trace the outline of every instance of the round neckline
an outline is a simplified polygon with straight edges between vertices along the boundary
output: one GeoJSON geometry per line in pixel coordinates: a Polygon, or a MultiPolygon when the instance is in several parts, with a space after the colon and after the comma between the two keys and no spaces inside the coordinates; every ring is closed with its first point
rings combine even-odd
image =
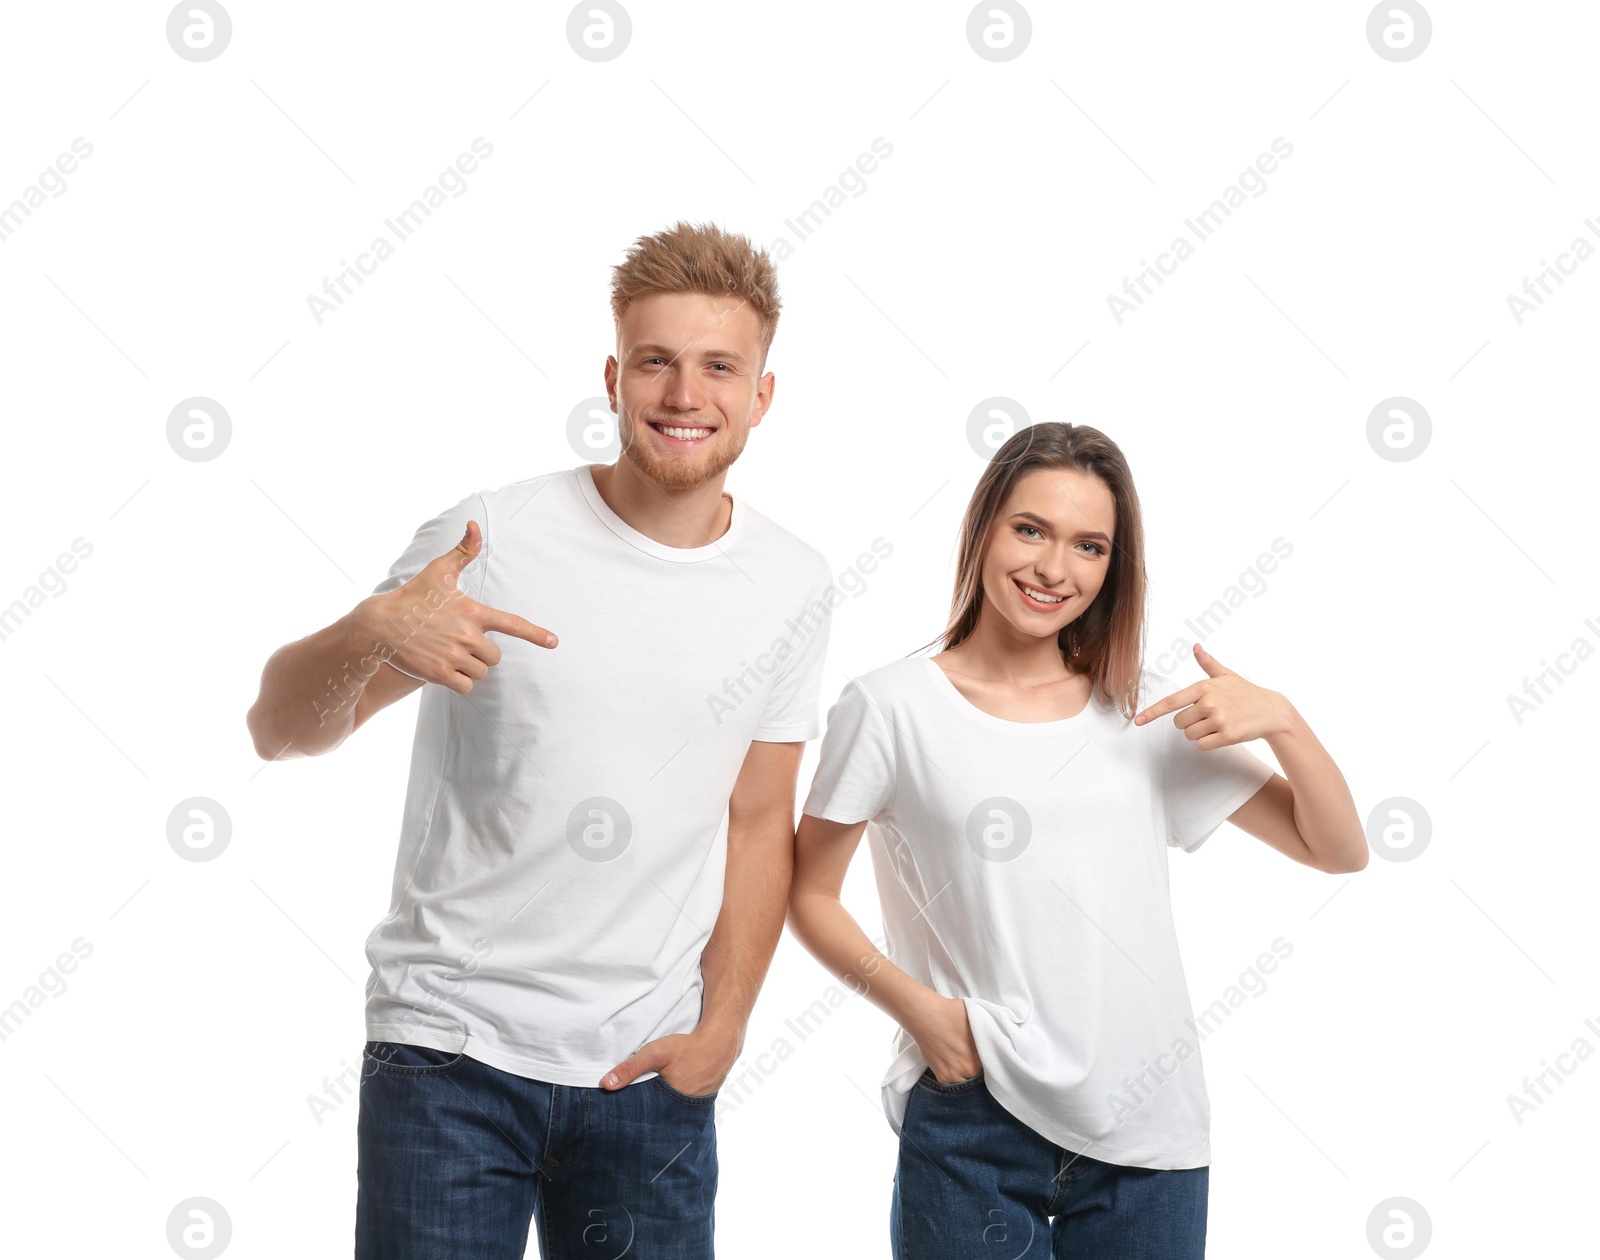
{"type": "Polygon", "coordinates": [[[1039,722],[1031,722],[1002,718],[979,707],[962,694],[945,672],[932,657],[925,657],[921,660],[933,676],[930,681],[951,703],[976,720],[995,729],[1011,731],[1035,731],[1043,733],[1058,733],[1088,719],[1096,709],[1103,708],[1096,693],[1092,691],[1083,708],[1077,713],[1068,717],[1039,722]]]}
{"type": "Polygon", "coordinates": [[[630,525],[607,504],[594,481],[591,464],[583,464],[574,470],[580,491],[601,522],[615,535],[632,546],[657,558],[678,563],[692,563],[719,557],[738,540],[744,529],[746,513],[743,501],[724,491],[724,497],[730,500],[732,507],[728,528],[719,538],[703,546],[688,548],[673,547],[647,536],[630,525]]]}

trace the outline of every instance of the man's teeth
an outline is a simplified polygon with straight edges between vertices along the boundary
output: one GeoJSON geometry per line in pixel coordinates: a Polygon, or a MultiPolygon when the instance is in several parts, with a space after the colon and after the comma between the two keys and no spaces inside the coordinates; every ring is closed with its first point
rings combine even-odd
{"type": "Polygon", "coordinates": [[[1066,597],[1057,595],[1052,595],[1039,591],[1034,588],[1025,586],[1024,590],[1030,597],[1040,602],[1047,603],[1055,603],[1060,602],[1066,597]]]}
{"type": "Polygon", "coordinates": [[[682,440],[697,440],[709,435],[712,430],[704,428],[681,428],[662,425],[659,430],[669,436],[682,440]]]}

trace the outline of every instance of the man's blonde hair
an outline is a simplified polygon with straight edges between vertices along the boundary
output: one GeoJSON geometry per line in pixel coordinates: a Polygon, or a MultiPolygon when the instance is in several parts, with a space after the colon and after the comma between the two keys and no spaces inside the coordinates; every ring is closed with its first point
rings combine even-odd
{"type": "Polygon", "coordinates": [[[745,236],[725,232],[713,224],[693,225],[680,220],[673,227],[636,240],[622,263],[614,267],[610,302],[617,327],[630,302],[652,293],[704,293],[716,297],[732,297],[749,306],[761,322],[762,371],[776,330],[781,306],[774,264],[764,249],[755,248],[745,236]]]}

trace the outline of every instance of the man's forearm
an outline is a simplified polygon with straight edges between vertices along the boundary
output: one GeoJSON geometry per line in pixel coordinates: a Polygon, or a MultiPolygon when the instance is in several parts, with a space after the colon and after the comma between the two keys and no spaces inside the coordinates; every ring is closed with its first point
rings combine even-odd
{"type": "Polygon", "coordinates": [[[276,650],[263,668],[259,696],[246,718],[258,755],[268,759],[319,755],[339,745],[353,730],[357,701],[382,662],[380,639],[369,624],[370,605],[365,600],[344,617],[311,635],[276,650]]]}
{"type": "Polygon", "coordinates": [[[730,1036],[737,1048],[742,1048],[746,1025],[783,928],[792,873],[794,832],[792,823],[778,815],[737,831],[730,825],[723,906],[700,962],[704,985],[700,1028],[730,1036]]]}

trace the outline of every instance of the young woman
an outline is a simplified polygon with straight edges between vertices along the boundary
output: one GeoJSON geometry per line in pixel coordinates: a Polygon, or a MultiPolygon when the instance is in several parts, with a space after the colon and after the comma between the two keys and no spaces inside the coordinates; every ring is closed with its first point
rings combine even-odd
{"type": "Polygon", "coordinates": [[[833,707],[797,837],[789,925],[821,963],[895,1019],[899,1026],[882,1098],[900,1145],[890,1214],[896,1260],[984,1257],[1116,1260],[1188,1260],[1203,1256],[1209,1167],[1208,1100],[1170,906],[1166,847],[1194,851],[1225,818],[1290,858],[1331,874],[1361,870],[1367,851],[1362,825],[1341,773],[1291,703],[1194,650],[1205,679],[1182,689],[1141,668],[1145,582],[1140,508],[1123,454],[1105,434],[1083,425],[1038,424],[1019,431],[999,449],[975,490],[963,523],[951,617],[938,655],[901,658],[849,682],[833,707]],[[881,954],[839,901],[842,882],[863,830],[868,832],[888,947],[881,954]],[[1239,745],[1264,738],[1285,774],[1281,775],[1239,745]]]}

